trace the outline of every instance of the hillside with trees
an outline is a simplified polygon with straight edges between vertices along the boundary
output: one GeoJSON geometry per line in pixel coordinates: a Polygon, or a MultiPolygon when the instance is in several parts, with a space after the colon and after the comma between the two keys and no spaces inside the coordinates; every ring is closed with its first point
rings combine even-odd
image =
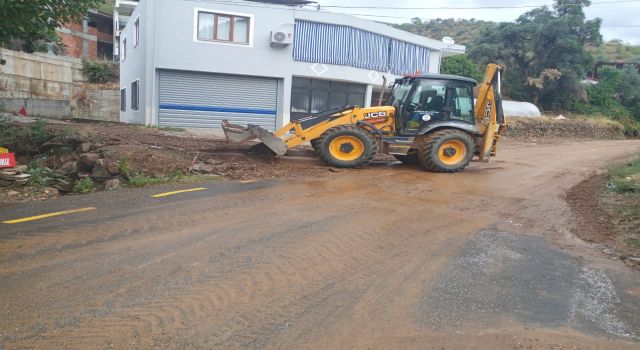
{"type": "Polygon", "coordinates": [[[623,61],[640,62],[640,47],[626,45],[616,40],[603,43],[600,31],[601,19],[586,20],[583,9],[591,4],[589,0],[555,0],[554,6],[536,8],[525,13],[512,22],[495,23],[487,21],[442,19],[424,22],[417,18],[408,23],[397,25],[400,29],[437,39],[447,36],[454,38],[457,43],[467,45],[467,55],[449,57],[442,60],[441,73],[461,75],[477,79],[488,62],[502,63],[508,67],[504,82],[503,92],[507,98],[531,102],[545,111],[570,112],[610,117],[624,124],[628,135],[640,135],[640,74],[632,65],[620,70],[606,66],[598,71],[599,83],[593,85],[582,82],[592,70],[596,61],[623,61]]]}
{"type": "Polygon", "coordinates": [[[466,45],[472,45],[483,30],[497,27],[498,23],[494,22],[471,19],[444,19],[438,18],[433,20],[423,21],[419,18],[413,18],[411,22],[397,25],[394,27],[419,35],[439,40],[446,36],[453,38],[457,44],[466,45]]]}
{"type": "MultiPolygon", "coordinates": [[[[457,44],[469,46],[473,46],[477,38],[484,30],[497,27],[500,23],[471,19],[437,19],[424,21],[419,18],[413,18],[410,23],[405,23],[393,26],[412,33],[439,40],[446,36],[453,38],[457,44]]],[[[586,44],[585,49],[593,55],[595,61],[603,61],[607,62],[620,61],[640,63],[640,46],[627,44],[617,38],[597,45],[586,44]]]]}
{"type": "Polygon", "coordinates": [[[615,39],[603,43],[598,46],[587,46],[587,51],[593,55],[595,61],[600,61],[611,62],[618,61],[640,63],[640,46],[629,45],[620,40],[615,39]]]}

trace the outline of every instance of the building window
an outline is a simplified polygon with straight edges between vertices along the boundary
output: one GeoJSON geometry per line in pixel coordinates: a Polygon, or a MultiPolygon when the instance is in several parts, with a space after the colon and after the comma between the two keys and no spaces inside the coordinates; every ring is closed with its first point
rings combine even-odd
{"type": "Polygon", "coordinates": [[[126,112],[126,88],[122,88],[120,92],[120,111],[125,112],[126,112]]]}
{"type": "Polygon", "coordinates": [[[131,84],[131,109],[134,110],[138,110],[139,108],[139,81],[137,80],[131,84]]]}
{"type": "Polygon", "coordinates": [[[140,20],[138,17],[134,23],[134,47],[137,47],[140,41],[140,20]]]}
{"type": "Polygon", "coordinates": [[[366,85],[336,81],[302,78],[294,77],[292,83],[291,112],[292,119],[296,120],[312,114],[324,111],[329,109],[351,105],[364,106],[366,89],[366,85]]]}
{"type": "Polygon", "coordinates": [[[197,36],[198,40],[226,42],[240,44],[249,44],[249,39],[250,28],[251,22],[250,17],[241,16],[218,13],[204,12],[200,11],[198,14],[197,36]]]}
{"type": "Polygon", "coordinates": [[[121,50],[121,54],[122,60],[123,62],[126,58],[127,54],[127,40],[128,39],[124,38],[122,40],[121,50]]]}

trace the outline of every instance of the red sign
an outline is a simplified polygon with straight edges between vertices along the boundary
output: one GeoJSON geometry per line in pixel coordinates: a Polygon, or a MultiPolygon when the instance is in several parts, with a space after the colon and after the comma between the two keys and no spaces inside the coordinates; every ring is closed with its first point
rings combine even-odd
{"type": "Polygon", "coordinates": [[[16,163],[14,153],[2,153],[4,154],[0,154],[0,168],[11,168],[15,167],[16,163]]]}

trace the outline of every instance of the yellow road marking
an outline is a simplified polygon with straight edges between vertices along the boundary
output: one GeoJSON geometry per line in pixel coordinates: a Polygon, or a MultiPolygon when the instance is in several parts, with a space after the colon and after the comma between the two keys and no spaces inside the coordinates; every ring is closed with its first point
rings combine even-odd
{"type": "Polygon", "coordinates": [[[259,180],[243,180],[241,181],[238,182],[245,184],[243,183],[249,183],[256,182],[259,180]]]}
{"type": "Polygon", "coordinates": [[[3,221],[2,224],[13,224],[26,222],[38,220],[46,218],[64,215],[81,212],[88,211],[97,209],[94,207],[85,207],[87,208],[82,208],[70,210],[55,212],[27,217],[13,220],[3,221]]]}
{"type": "Polygon", "coordinates": [[[174,191],[152,195],[153,198],[159,198],[173,195],[182,193],[198,191],[205,190],[208,188],[200,187],[198,188],[194,188],[182,190],[174,191]]]}

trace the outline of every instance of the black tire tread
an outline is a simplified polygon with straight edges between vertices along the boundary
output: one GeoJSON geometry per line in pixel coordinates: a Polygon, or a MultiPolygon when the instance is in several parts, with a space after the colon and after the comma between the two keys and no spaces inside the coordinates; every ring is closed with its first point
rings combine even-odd
{"type": "Polygon", "coordinates": [[[319,138],[316,138],[309,141],[314,151],[318,151],[317,150],[319,147],[319,138]]]}
{"type": "Polygon", "coordinates": [[[332,166],[344,168],[362,167],[368,164],[375,158],[377,151],[377,141],[371,133],[355,125],[340,125],[332,128],[326,131],[317,139],[319,147],[316,151],[316,153],[321,160],[332,166]],[[353,164],[347,164],[349,165],[334,162],[327,150],[329,144],[325,145],[329,140],[330,143],[330,138],[337,133],[341,133],[344,132],[350,132],[359,135],[365,147],[364,156],[361,157],[353,162],[353,164]]]}
{"type": "Polygon", "coordinates": [[[448,129],[439,130],[425,136],[420,142],[418,150],[418,158],[421,165],[425,170],[441,173],[452,173],[462,171],[470,162],[473,157],[475,144],[472,138],[466,133],[460,130],[448,129]],[[466,159],[460,166],[453,168],[445,166],[437,161],[438,144],[441,139],[464,139],[468,147],[466,159]]]}

